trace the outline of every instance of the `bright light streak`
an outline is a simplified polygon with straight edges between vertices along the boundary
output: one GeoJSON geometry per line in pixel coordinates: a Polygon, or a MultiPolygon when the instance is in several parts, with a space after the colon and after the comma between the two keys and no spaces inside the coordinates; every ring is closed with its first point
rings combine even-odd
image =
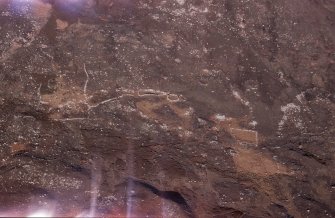
{"type": "Polygon", "coordinates": [[[37,217],[53,217],[53,213],[50,211],[41,210],[36,212],[35,212],[32,214],[26,217],[34,217],[32,218],[37,217]]]}

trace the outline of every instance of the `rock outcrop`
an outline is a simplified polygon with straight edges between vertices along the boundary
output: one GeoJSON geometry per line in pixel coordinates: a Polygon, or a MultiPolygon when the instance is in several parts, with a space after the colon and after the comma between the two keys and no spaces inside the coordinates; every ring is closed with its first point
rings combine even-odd
{"type": "Polygon", "coordinates": [[[111,216],[190,217],[335,217],[335,39],[335,4],[333,0],[280,0],[276,1],[192,0],[153,1],[149,0],[31,0],[7,0],[0,3],[0,214],[26,215],[39,210],[53,211],[54,216],[111,216]]]}

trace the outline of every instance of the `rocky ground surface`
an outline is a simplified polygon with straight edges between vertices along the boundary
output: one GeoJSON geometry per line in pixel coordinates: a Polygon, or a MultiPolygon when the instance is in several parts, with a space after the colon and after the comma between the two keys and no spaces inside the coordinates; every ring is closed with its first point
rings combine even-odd
{"type": "Polygon", "coordinates": [[[335,217],[335,0],[257,0],[48,0],[0,0],[0,214],[23,215],[44,209],[58,216],[92,215],[101,216],[197,217],[335,217]]]}

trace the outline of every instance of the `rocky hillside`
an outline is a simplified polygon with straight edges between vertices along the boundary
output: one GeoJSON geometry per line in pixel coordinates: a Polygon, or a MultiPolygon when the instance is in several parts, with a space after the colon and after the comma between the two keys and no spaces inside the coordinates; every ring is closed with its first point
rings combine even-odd
{"type": "Polygon", "coordinates": [[[0,214],[25,216],[41,210],[60,216],[195,217],[235,217],[239,218],[264,217],[335,217],[335,0],[329,0],[132,0],[1,0],[0,8],[0,214]]]}

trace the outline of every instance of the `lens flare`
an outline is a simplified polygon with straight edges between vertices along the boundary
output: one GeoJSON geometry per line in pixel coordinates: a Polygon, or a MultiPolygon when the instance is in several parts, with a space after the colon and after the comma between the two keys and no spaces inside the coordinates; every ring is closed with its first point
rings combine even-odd
{"type": "Polygon", "coordinates": [[[51,11],[51,4],[49,4],[41,0],[10,0],[9,2],[9,6],[10,12],[19,17],[34,18],[45,18],[49,16],[51,11]]]}
{"type": "Polygon", "coordinates": [[[53,213],[50,211],[42,210],[38,210],[40,211],[37,211],[27,216],[28,217],[53,217],[53,213]]]}

